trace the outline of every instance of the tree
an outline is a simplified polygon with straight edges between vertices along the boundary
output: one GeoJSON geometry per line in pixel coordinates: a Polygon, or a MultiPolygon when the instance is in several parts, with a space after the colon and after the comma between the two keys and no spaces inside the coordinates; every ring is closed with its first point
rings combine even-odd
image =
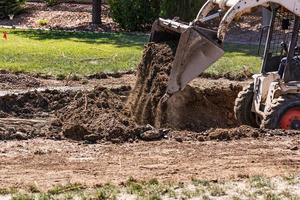
{"type": "Polygon", "coordinates": [[[102,23],[101,20],[101,7],[102,3],[101,0],[93,0],[92,13],[92,23],[98,25],[100,25],[102,23]]]}
{"type": "Polygon", "coordinates": [[[10,15],[15,15],[22,11],[22,5],[24,4],[25,0],[0,0],[0,19],[2,19],[6,18],[10,15]]]}
{"type": "Polygon", "coordinates": [[[160,11],[160,0],[108,0],[109,3],[112,15],[113,20],[118,23],[123,28],[127,30],[134,31],[141,31],[149,29],[154,21],[158,18],[160,11]]]}
{"type": "Polygon", "coordinates": [[[186,21],[190,21],[194,19],[197,15],[199,11],[202,6],[206,1],[207,0],[162,0],[161,7],[161,15],[164,17],[169,18],[178,17],[182,20],[186,21]]]}

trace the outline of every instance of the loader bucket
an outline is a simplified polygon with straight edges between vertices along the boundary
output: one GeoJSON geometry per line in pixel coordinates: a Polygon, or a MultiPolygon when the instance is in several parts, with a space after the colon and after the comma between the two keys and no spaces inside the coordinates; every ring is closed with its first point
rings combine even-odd
{"type": "Polygon", "coordinates": [[[160,19],[154,23],[151,34],[150,41],[155,42],[161,42],[178,39],[179,41],[172,68],[168,85],[167,92],[168,94],[172,94],[185,88],[186,85],[195,78],[199,76],[203,72],[216,61],[223,56],[224,52],[221,45],[218,41],[217,32],[202,27],[196,26],[191,26],[169,20],[160,19]]]}

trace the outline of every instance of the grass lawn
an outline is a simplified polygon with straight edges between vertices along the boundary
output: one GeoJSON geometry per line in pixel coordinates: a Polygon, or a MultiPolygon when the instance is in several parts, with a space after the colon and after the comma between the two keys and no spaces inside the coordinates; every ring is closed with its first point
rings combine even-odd
{"type": "Polygon", "coordinates": [[[217,74],[224,74],[228,73],[237,74],[243,71],[243,68],[248,69],[251,73],[256,73],[260,72],[261,62],[261,58],[257,55],[258,47],[254,45],[228,44],[224,44],[225,50],[225,54],[223,57],[207,70],[208,73],[219,75],[217,74]]]}
{"type": "MultiPolygon", "coordinates": [[[[87,75],[102,71],[113,71],[134,69],[139,62],[142,54],[143,46],[148,41],[148,36],[141,34],[140,35],[120,33],[75,33],[55,31],[40,31],[32,30],[28,31],[22,30],[10,30],[0,29],[0,33],[7,31],[9,40],[0,40],[0,69],[5,69],[13,71],[21,71],[50,74],[51,75],[66,75],[71,73],[82,75],[87,75]]],[[[248,67],[252,72],[257,72],[260,64],[260,60],[256,55],[256,46],[227,44],[225,56],[207,71],[214,74],[222,74],[232,71],[237,74],[244,66],[248,67]]]]}
{"type": "MultiPolygon", "coordinates": [[[[40,31],[6,30],[8,33],[9,41],[0,40],[0,68],[16,71],[38,72],[55,75],[62,74],[66,75],[71,73],[84,75],[102,71],[110,71],[125,70],[134,68],[139,61],[143,50],[143,46],[148,36],[142,35],[103,33],[76,33],[53,31],[40,31]]],[[[0,29],[0,33],[5,30],[0,29]]]]}

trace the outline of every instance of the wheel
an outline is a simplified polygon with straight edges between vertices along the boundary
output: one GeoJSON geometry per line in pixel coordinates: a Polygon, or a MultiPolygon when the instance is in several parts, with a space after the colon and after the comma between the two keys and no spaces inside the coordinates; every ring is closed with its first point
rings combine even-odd
{"type": "Polygon", "coordinates": [[[255,127],[259,127],[258,126],[256,119],[256,115],[255,113],[251,111],[254,94],[254,83],[251,83],[240,92],[235,102],[234,110],[236,119],[242,124],[251,126],[255,127]]]}
{"type": "Polygon", "coordinates": [[[261,128],[274,129],[284,129],[289,130],[291,129],[296,130],[300,129],[300,96],[298,95],[286,95],[274,100],[272,104],[267,110],[261,126],[263,127],[261,128]]]}

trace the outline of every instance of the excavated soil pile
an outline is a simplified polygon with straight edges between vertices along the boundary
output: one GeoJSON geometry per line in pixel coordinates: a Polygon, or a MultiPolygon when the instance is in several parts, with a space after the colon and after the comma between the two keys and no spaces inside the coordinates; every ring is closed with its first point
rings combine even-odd
{"type": "Polygon", "coordinates": [[[237,127],[228,129],[218,128],[212,128],[202,132],[198,133],[187,131],[174,131],[168,136],[173,139],[174,139],[179,142],[188,141],[210,141],[214,140],[219,141],[225,141],[238,140],[244,138],[261,138],[265,137],[284,136],[292,136],[299,135],[300,133],[299,131],[287,130],[274,130],[260,129],[247,126],[241,126],[237,127]]]}
{"type": "Polygon", "coordinates": [[[57,134],[61,133],[65,137],[74,140],[82,141],[82,140],[91,142],[106,141],[117,143],[128,141],[132,141],[138,138],[148,140],[163,137],[164,130],[155,130],[151,127],[137,126],[135,122],[128,117],[128,114],[124,108],[124,102],[127,97],[122,94],[126,94],[132,88],[124,86],[117,89],[109,89],[102,87],[98,87],[94,90],[90,92],[81,92],[77,93],[72,102],[67,106],[57,112],[57,119],[53,121],[50,130],[53,134],[57,134]]]}
{"type": "Polygon", "coordinates": [[[0,88],[3,89],[11,89],[18,88],[16,89],[24,88],[28,88],[37,87],[41,86],[41,83],[35,78],[31,76],[25,74],[19,73],[21,74],[14,74],[3,70],[1,71],[0,72],[0,88]]]}
{"type": "Polygon", "coordinates": [[[150,124],[159,127],[168,127],[181,130],[187,130],[199,132],[214,127],[227,128],[237,126],[233,113],[234,102],[237,95],[242,88],[240,85],[231,85],[228,87],[219,86],[205,89],[191,86],[187,86],[183,91],[177,93],[170,98],[167,103],[161,105],[160,100],[165,93],[168,80],[174,57],[176,44],[162,44],[150,43],[145,49],[143,59],[141,63],[138,67],[136,84],[129,98],[128,104],[132,115],[137,123],[142,124],[150,124]]]}
{"type": "Polygon", "coordinates": [[[60,109],[64,107],[69,104],[72,100],[76,93],[71,91],[65,91],[63,92],[55,90],[47,90],[42,92],[34,91],[29,92],[22,94],[16,94],[1,96],[0,99],[0,118],[14,117],[23,118],[31,118],[44,117],[48,117],[50,113],[60,109]]]}

